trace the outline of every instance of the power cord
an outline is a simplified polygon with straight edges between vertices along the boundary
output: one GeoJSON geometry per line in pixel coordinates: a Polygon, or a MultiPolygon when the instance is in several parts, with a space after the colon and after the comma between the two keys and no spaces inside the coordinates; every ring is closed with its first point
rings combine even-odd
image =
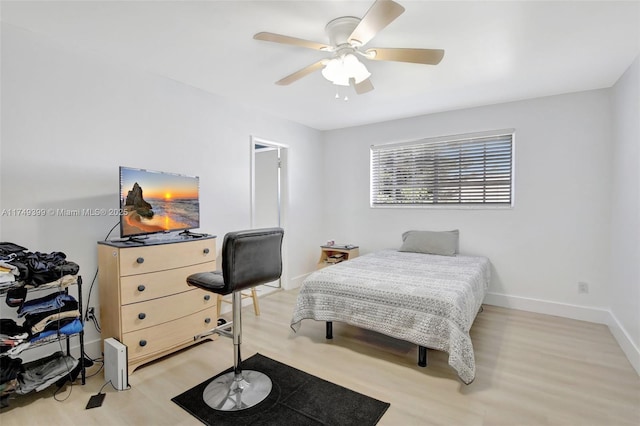
{"type": "Polygon", "coordinates": [[[98,374],[103,370],[104,366],[104,359],[101,357],[94,359],[90,357],[85,354],[85,357],[93,363],[93,365],[99,364],[100,368],[96,371],[91,374],[86,376],[87,379],[94,376],[98,374]]]}
{"type": "Polygon", "coordinates": [[[111,233],[120,223],[120,221],[118,221],[110,230],[104,240],[107,241],[111,233]]]}
{"type": "MultiPolygon", "coordinates": [[[[69,398],[72,394],[74,381],[73,376],[73,372],[72,374],[74,368],[71,368],[67,359],[63,356],[63,360],[67,369],[67,374],[62,378],[62,382],[54,392],[53,397],[58,402],[63,402],[69,398]],[[65,398],[59,399],[57,396],[60,391],[63,387],[64,382],[68,379],[70,384],[68,393],[65,398]]],[[[58,342],[60,346],[61,352],[63,352],[62,344],[60,335],[58,335],[58,342]]]]}
{"type": "MultiPolygon", "coordinates": [[[[97,394],[91,396],[85,408],[88,409],[99,407],[101,406],[107,394],[102,392],[106,386],[110,384],[114,390],[117,390],[113,384],[111,380],[105,382],[98,392],[97,394]]],[[[126,390],[130,390],[132,386],[128,385],[126,390]]]]}
{"type": "MultiPolygon", "coordinates": [[[[98,332],[101,332],[101,328],[98,320],[95,314],[95,308],[90,305],[91,294],[99,272],[99,268],[97,268],[93,278],[89,289],[86,306],[85,312],[83,316],[84,321],[91,321],[98,332]]],[[[107,241],[114,229],[120,224],[119,220],[109,231],[103,241],[107,241]]]]}
{"type": "Polygon", "coordinates": [[[84,315],[84,321],[86,322],[91,321],[98,332],[101,332],[101,328],[98,320],[95,314],[95,308],[90,306],[90,300],[92,291],[98,275],[99,269],[97,268],[90,286],[89,291],[87,302],[87,306],[84,315]]]}

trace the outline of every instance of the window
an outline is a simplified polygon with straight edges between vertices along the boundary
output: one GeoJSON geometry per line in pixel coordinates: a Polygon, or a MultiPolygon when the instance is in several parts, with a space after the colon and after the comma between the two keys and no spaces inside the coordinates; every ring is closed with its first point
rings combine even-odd
{"type": "Polygon", "coordinates": [[[500,131],[425,139],[411,142],[377,145],[371,146],[371,207],[387,206],[404,207],[442,205],[478,205],[511,206],[513,199],[513,139],[514,129],[500,131]]]}

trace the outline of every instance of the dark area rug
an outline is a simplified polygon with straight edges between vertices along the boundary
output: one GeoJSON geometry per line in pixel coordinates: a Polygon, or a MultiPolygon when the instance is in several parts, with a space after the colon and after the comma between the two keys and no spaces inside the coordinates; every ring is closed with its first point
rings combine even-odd
{"type": "MultiPolygon", "coordinates": [[[[202,400],[202,393],[206,387],[216,376],[171,399],[206,425],[334,425],[376,425],[391,404],[377,400],[324,380],[264,356],[259,353],[243,361],[243,369],[263,372],[271,378],[273,386],[272,391],[266,399],[254,407],[245,410],[233,412],[224,412],[213,410],[202,400]]],[[[219,375],[232,371],[232,367],[219,375]]]]}

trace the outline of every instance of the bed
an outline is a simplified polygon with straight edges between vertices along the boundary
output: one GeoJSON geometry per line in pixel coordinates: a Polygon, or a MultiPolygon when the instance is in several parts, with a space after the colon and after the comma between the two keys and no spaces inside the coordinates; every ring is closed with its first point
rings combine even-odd
{"type": "Polygon", "coordinates": [[[391,250],[383,250],[315,271],[303,281],[291,319],[291,329],[298,331],[304,318],[327,322],[327,337],[330,338],[332,321],[338,321],[378,332],[416,344],[420,348],[422,363],[426,366],[426,347],[449,353],[449,364],[466,385],[475,379],[475,357],[469,331],[481,306],[490,278],[490,262],[486,257],[455,255],[449,256],[391,250]]]}

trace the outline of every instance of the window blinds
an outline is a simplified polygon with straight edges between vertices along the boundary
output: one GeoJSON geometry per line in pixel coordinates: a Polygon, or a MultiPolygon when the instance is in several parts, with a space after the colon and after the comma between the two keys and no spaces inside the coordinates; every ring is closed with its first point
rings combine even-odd
{"type": "Polygon", "coordinates": [[[512,205],[513,159],[513,130],[497,132],[422,140],[397,144],[375,145],[371,147],[371,206],[414,206],[437,205],[499,205],[508,206],[512,205]]]}

